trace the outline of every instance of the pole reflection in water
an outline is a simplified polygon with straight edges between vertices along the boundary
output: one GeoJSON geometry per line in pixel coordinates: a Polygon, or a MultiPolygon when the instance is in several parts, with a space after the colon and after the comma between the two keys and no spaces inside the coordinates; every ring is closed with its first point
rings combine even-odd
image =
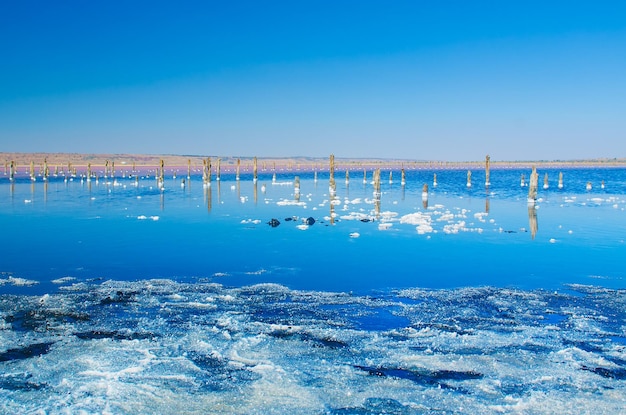
{"type": "Polygon", "coordinates": [[[538,229],[537,212],[537,211],[534,204],[528,206],[529,227],[530,227],[531,234],[531,238],[534,240],[538,229]]]}

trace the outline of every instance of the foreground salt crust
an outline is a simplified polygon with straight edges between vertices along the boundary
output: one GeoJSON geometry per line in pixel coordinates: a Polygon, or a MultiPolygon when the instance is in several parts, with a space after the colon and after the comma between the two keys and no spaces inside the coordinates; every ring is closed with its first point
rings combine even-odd
{"type": "Polygon", "coordinates": [[[572,408],[591,408],[601,413],[619,413],[623,405],[626,352],[623,346],[625,296],[619,291],[587,286],[570,286],[572,293],[502,289],[486,287],[445,290],[408,289],[371,296],[292,290],[280,285],[267,283],[232,289],[212,282],[185,284],[167,280],[132,282],[108,281],[99,284],[67,281],[60,293],[43,296],[0,296],[0,346],[0,413],[161,413],[165,412],[242,414],[249,413],[453,413],[462,407],[464,412],[477,414],[508,413],[520,410],[530,413],[572,413],[572,408]]]}

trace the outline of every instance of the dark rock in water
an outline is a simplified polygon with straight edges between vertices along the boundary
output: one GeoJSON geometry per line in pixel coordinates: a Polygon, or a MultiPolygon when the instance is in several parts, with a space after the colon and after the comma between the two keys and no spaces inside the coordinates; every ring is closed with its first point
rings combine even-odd
{"type": "Polygon", "coordinates": [[[315,219],[312,217],[310,217],[305,220],[306,225],[312,226],[310,225],[313,225],[315,223],[315,219]]]}
{"type": "Polygon", "coordinates": [[[276,227],[280,225],[280,221],[277,219],[273,218],[267,223],[272,227],[276,227]]]}
{"type": "Polygon", "coordinates": [[[590,367],[583,365],[580,369],[587,371],[597,374],[605,378],[620,380],[626,380],[626,369],[622,368],[614,368],[612,369],[600,367],[590,367]]]}
{"type": "Polygon", "coordinates": [[[147,332],[138,333],[136,332],[123,333],[116,331],[108,331],[95,330],[91,331],[74,333],[75,336],[83,340],[96,340],[101,339],[124,340],[152,340],[159,336],[153,333],[147,332]]]}
{"type": "Polygon", "coordinates": [[[100,301],[100,305],[121,304],[134,302],[135,300],[134,295],[137,293],[125,293],[121,291],[117,291],[114,295],[110,295],[100,301]]]}
{"type": "Polygon", "coordinates": [[[363,218],[359,221],[366,223],[372,221],[368,218],[363,218]]]}
{"type": "Polygon", "coordinates": [[[382,414],[402,415],[415,414],[413,409],[403,405],[399,402],[393,399],[385,398],[367,398],[362,407],[355,407],[335,409],[330,411],[329,413],[335,415],[349,415],[347,414],[354,415],[361,414],[365,415],[382,414]]]}
{"type": "Polygon", "coordinates": [[[380,377],[392,377],[409,380],[424,386],[436,386],[445,389],[453,389],[462,392],[460,389],[445,383],[445,381],[461,381],[479,379],[484,376],[479,373],[471,371],[466,372],[446,370],[438,370],[434,371],[422,370],[412,370],[401,368],[373,367],[361,366],[357,365],[356,368],[368,372],[369,375],[380,377]]]}
{"type": "Polygon", "coordinates": [[[15,374],[11,375],[5,375],[0,378],[0,389],[8,390],[13,391],[36,391],[41,390],[47,387],[47,384],[34,382],[31,381],[32,375],[28,374],[15,374]]]}
{"type": "Polygon", "coordinates": [[[283,220],[287,221],[291,221],[294,219],[292,217],[288,217],[283,220]]]}
{"type": "Polygon", "coordinates": [[[48,353],[49,349],[53,342],[47,342],[43,343],[38,343],[23,347],[19,348],[9,349],[7,351],[0,353],[0,362],[10,361],[15,360],[21,360],[33,357],[42,355],[48,353]]]}

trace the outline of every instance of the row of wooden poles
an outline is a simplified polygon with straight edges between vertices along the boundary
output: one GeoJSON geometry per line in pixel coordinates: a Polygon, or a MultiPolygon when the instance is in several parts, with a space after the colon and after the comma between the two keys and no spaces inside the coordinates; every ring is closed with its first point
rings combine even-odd
{"type": "MultiPolygon", "coordinates": [[[[206,157],[203,161],[202,175],[205,185],[210,185],[212,178],[212,172],[215,170],[217,180],[220,180],[221,172],[221,159],[217,158],[216,165],[214,170],[211,157],[206,157]]],[[[529,183],[528,202],[536,200],[538,187],[538,178],[536,169],[533,165],[529,183]]],[[[335,175],[336,164],[334,155],[330,154],[329,160],[330,190],[332,194],[336,188],[335,175]]],[[[65,171],[57,165],[54,172],[54,176],[61,174],[77,176],[77,168],[69,162],[65,171]]],[[[10,180],[14,180],[17,170],[17,164],[14,160],[5,164],[5,174],[9,174],[10,180]]],[[[165,174],[164,162],[161,158],[156,174],[159,187],[163,186],[165,174]]],[[[113,161],[105,160],[104,177],[115,177],[115,165],[113,161]]],[[[381,168],[376,168],[373,174],[373,181],[376,193],[380,193],[380,182],[381,168]]],[[[490,187],[490,169],[491,165],[490,156],[487,155],[485,161],[485,185],[490,187]]],[[[46,181],[50,175],[50,168],[45,158],[40,170],[40,174],[46,181]]],[[[258,180],[258,159],[253,157],[253,182],[258,180]]],[[[87,166],[86,179],[97,178],[92,169],[91,162],[87,166]]],[[[240,180],[241,160],[237,158],[235,171],[236,180],[240,180]]],[[[31,161],[29,171],[31,179],[36,180],[35,162],[31,161]]],[[[467,170],[467,187],[472,187],[472,170],[467,170]]],[[[189,158],[187,168],[187,179],[191,178],[192,165],[189,158]]],[[[405,169],[401,168],[401,184],[405,185],[406,181],[405,169]]],[[[563,173],[559,172],[558,187],[563,189],[563,173]]],[[[544,189],[548,189],[548,173],[544,177],[544,189]]],[[[522,173],[521,180],[521,187],[526,186],[525,178],[522,173]]],[[[433,186],[437,187],[437,176],[435,172],[433,180],[433,186]]],[[[132,174],[136,173],[136,163],[132,162],[132,174]]],[[[346,182],[350,181],[349,170],[346,170],[346,182]]],[[[367,172],[365,168],[363,181],[367,183],[367,172]]],[[[424,183],[423,191],[428,192],[428,185],[424,183]]],[[[587,190],[591,190],[591,183],[587,182],[587,190]]],[[[392,182],[392,174],[390,170],[389,181],[392,182]]],[[[314,175],[317,176],[317,170],[314,175]]],[[[604,181],[601,186],[604,187],[604,181]]]]}

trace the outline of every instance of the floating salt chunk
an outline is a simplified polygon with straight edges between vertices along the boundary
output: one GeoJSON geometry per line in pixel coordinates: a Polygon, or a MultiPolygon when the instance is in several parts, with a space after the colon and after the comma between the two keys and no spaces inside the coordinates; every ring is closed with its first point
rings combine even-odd
{"type": "Polygon", "coordinates": [[[307,230],[309,227],[309,225],[303,224],[299,224],[301,225],[297,225],[296,227],[301,230],[307,230]]]}
{"type": "Polygon", "coordinates": [[[148,217],[144,215],[141,215],[137,216],[137,219],[140,220],[146,220],[147,218],[148,217]]]}
{"type": "Polygon", "coordinates": [[[378,225],[378,229],[381,230],[388,230],[394,225],[391,223],[381,223],[378,225]]]}
{"type": "Polygon", "coordinates": [[[552,238],[548,241],[551,243],[556,243],[556,239],[552,238]]]}
{"type": "Polygon", "coordinates": [[[354,232],[349,234],[350,238],[356,238],[360,237],[360,234],[358,232],[354,232]]]}
{"type": "Polygon", "coordinates": [[[161,218],[158,216],[150,216],[150,219],[154,221],[157,221],[161,218]]]}

